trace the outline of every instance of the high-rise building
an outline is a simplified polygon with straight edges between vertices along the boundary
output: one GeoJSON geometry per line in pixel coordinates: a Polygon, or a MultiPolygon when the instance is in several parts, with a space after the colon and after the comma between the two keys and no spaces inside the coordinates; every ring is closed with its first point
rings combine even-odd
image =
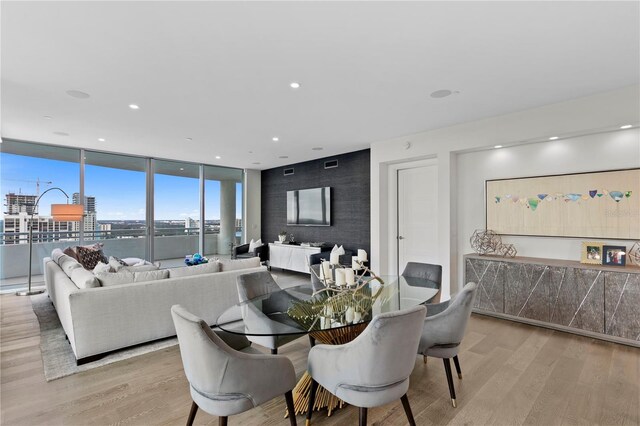
{"type": "MultiPolygon", "coordinates": [[[[96,200],[94,196],[85,196],[84,199],[85,212],[96,212],[96,200]]],[[[80,195],[78,192],[74,192],[72,196],[72,200],[73,204],[82,204],[80,201],[80,195]]]]}
{"type": "Polygon", "coordinates": [[[34,195],[18,194],[10,192],[5,195],[6,199],[5,204],[5,214],[11,215],[18,214],[24,212],[28,214],[32,214],[34,210],[34,206],[38,196],[34,195]]]}
{"type": "MultiPolygon", "coordinates": [[[[99,229],[97,222],[96,200],[94,196],[84,196],[84,204],[85,208],[84,213],[84,222],[83,231],[89,233],[88,237],[92,237],[94,232],[99,229]]],[[[83,204],[79,201],[81,200],[79,192],[75,192],[72,196],[72,200],[73,204],[83,204]]],[[[76,221],[76,225],[74,225],[74,230],[79,232],[80,228],[80,223],[76,221]]]]}

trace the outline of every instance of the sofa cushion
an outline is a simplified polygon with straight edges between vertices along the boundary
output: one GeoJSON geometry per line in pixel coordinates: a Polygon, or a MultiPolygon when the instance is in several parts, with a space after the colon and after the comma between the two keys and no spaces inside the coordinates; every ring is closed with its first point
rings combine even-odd
{"type": "Polygon", "coordinates": [[[260,267],[260,257],[255,257],[247,259],[225,260],[219,260],[220,266],[220,271],[224,272],[251,268],[260,267]]]}
{"type": "Polygon", "coordinates": [[[114,272],[116,271],[112,271],[112,269],[110,265],[102,262],[98,262],[98,263],[94,268],[92,272],[94,273],[92,274],[107,272],[114,272]]]}
{"type": "Polygon", "coordinates": [[[141,271],[133,273],[134,277],[134,282],[154,281],[157,280],[165,279],[169,278],[169,270],[150,270],[148,271],[141,271]]]}
{"type": "Polygon", "coordinates": [[[73,282],[79,289],[99,287],[100,286],[100,282],[92,272],[81,267],[78,267],[73,270],[70,277],[73,282]]]}
{"type": "Polygon", "coordinates": [[[51,258],[55,263],[59,265],[60,263],[60,259],[64,254],[62,250],[58,248],[57,248],[53,250],[51,254],[51,258]]]}
{"type": "Polygon", "coordinates": [[[108,259],[104,255],[101,249],[97,250],[81,246],[77,246],[76,251],[79,261],[85,269],[92,270],[96,266],[98,262],[108,263],[108,259]]]}
{"type": "Polygon", "coordinates": [[[170,278],[181,277],[203,274],[210,273],[215,273],[220,271],[220,264],[215,261],[210,261],[210,262],[203,264],[192,266],[186,266],[177,268],[173,268],[169,270],[169,274],[170,278]]]}
{"type": "Polygon", "coordinates": [[[72,271],[78,268],[82,268],[81,264],[71,257],[63,254],[63,255],[59,257],[58,264],[60,267],[68,277],[72,277],[71,276],[72,271]]]}
{"type": "Polygon", "coordinates": [[[108,273],[100,273],[95,275],[99,281],[101,286],[105,287],[123,284],[134,283],[134,273],[125,270],[123,271],[108,273]]]}
{"type": "Polygon", "coordinates": [[[126,266],[119,270],[125,270],[129,271],[133,273],[138,272],[151,271],[155,271],[159,269],[159,267],[153,264],[149,263],[142,265],[126,266]]]}

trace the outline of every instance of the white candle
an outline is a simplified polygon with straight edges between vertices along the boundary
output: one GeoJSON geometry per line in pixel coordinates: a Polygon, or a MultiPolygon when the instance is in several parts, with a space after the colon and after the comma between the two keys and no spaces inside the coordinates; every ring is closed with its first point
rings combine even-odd
{"type": "Polygon", "coordinates": [[[327,281],[331,281],[332,277],[331,270],[331,266],[329,262],[324,261],[323,263],[322,261],[321,268],[322,272],[321,277],[322,279],[327,281]]]}
{"type": "Polygon", "coordinates": [[[346,284],[349,285],[354,285],[355,283],[355,275],[353,269],[343,269],[345,277],[346,284]]]}
{"type": "Polygon", "coordinates": [[[356,270],[360,270],[361,268],[361,266],[358,260],[358,258],[357,256],[353,256],[352,259],[352,269],[356,270]]]}
{"type": "Polygon", "coordinates": [[[361,312],[357,311],[353,313],[355,314],[354,315],[353,322],[355,323],[359,323],[361,321],[362,317],[362,316],[361,312]]]}
{"type": "Polygon", "coordinates": [[[331,253],[330,254],[330,264],[335,265],[339,264],[339,255],[337,252],[333,252],[331,253]]]}
{"type": "Polygon", "coordinates": [[[342,286],[346,284],[346,277],[345,272],[346,270],[342,268],[336,268],[335,271],[335,282],[337,286],[342,286]]]}
{"type": "Polygon", "coordinates": [[[354,320],[354,311],[353,307],[350,307],[346,310],[345,315],[345,321],[348,323],[352,323],[354,320]]]}
{"type": "Polygon", "coordinates": [[[357,257],[359,261],[363,262],[367,261],[367,255],[366,251],[362,249],[358,249],[358,255],[357,257]]]}

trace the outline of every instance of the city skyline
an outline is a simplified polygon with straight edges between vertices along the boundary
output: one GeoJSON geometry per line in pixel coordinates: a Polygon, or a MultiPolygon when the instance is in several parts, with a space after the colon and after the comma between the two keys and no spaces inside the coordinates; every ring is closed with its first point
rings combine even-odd
{"type": "MultiPolygon", "coordinates": [[[[96,197],[97,221],[138,220],[146,220],[146,172],[110,168],[86,164],[85,169],[85,196],[96,197]]],[[[79,163],[24,156],[14,154],[0,153],[0,192],[4,200],[6,193],[13,192],[28,195],[36,195],[36,181],[40,180],[40,194],[52,187],[59,187],[67,193],[71,204],[74,191],[79,193],[79,163]]],[[[199,179],[172,175],[156,174],[154,181],[155,192],[154,205],[154,220],[183,220],[189,217],[197,219],[200,215],[199,186],[199,179]]],[[[220,192],[219,181],[207,180],[205,184],[205,210],[206,220],[220,220],[220,192]]],[[[43,216],[50,215],[50,204],[65,202],[65,196],[57,191],[52,191],[39,204],[39,214],[43,216]]],[[[242,184],[236,183],[236,218],[242,218],[242,184]]]]}

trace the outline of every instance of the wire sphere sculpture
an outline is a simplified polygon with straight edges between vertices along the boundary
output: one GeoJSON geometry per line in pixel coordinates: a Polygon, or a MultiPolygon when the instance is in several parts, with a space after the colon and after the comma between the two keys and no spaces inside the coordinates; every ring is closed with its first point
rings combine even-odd
{"type": "Polygon", "coordinates": [[[635,242],[627,254],[627,258],[632,262],[630,263],[640,266],[640,242],[635,242]]]}

